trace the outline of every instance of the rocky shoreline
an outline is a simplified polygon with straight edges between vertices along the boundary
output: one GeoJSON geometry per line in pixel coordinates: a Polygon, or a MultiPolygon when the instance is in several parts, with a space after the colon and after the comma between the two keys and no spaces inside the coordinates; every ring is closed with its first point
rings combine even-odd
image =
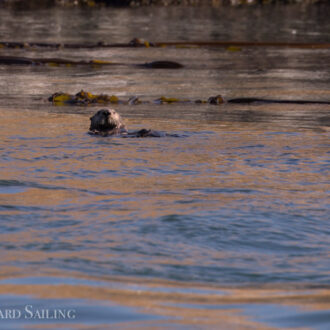
{"type": "Polygon", "coordinates": [[[90,7],[105,6],[128,7],[153,6],[206,6],[210,7],[231,6],[245,6],[258,5],[281,4],[301,4],[305,5],[327,3],[328,0],[32,0],[28,1],[22,0],[0,0],[0,6],[7,7],[32,8],[56,6],[70,7],[79,6],[86,6],[90,7]]]}

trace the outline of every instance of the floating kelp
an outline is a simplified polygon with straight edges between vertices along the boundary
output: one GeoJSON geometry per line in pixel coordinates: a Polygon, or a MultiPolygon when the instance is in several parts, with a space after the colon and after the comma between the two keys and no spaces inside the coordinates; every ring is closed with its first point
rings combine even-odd
{"type": "Polygon", "coordinates": [[[57,49],[62,47],[62,45],[58,43],[52,43],[32,42],[0,42],[0,48],[12,48],[16,49],[37,48],[55,48],[57,49]]]}
{"type": "Polygon", "coordinates": [[[145,67],[143,68],[161,69],[178,69],[183,67],[183,65],[179,63],[171,61],[156,61],[152,62],[143,64],[139,64],[136,66],[145,67]]]}
{"type": "Polygon", "coordinates": [[[226,102],[231,103],[243,104],[258,103],[271,103],[290,104],[330,104],[330,101],[309,100],[301,100],[281,99],[272,99],[252,98],[233,98],[235,99],[230,99],[226,102]]]}
{"type": "MultiPolygon", "coordinates": [[[[87,92],[82,90],[74,95],[69,94],[61,92],[55,93],[47,99],[55,105],[78,105],[99,104],[116,104],[120,103],[119,98],[114,95],[108,96],[110,95],[102,94],[98,95],[87,92]]],[[[123,103],[125,102],[120,102],[123,103]]]]}
{"type": "Polygon", "coordinates": [[[126,43],[106,43],[102,41],[98,41],[97,43],[73,43],[69,44],[63,43],[57,43],[35,42],[16,42],[0,41],[0,48],[28,49],[29,48],[48,48],[52,49],[69,48],[77,49],[82,48],[118,48],[133,47],[131,48],[138,47],[155,47],[154,43],[138,38],[133,38],[130,42],[126,43]]]}
{"type": "Polygon", "coordinates": [[[59,65],[72,66],[107,66],[111,65],[112,66],[132,66],[151,69],[176,69],[183,68],[183,65],[177,62],[169,61],[155,61],[147,63],[141,64],[130,64],[114,62],[101,60],[79,61],[74,61],[65,59],[57,58],[29,58],[25,57],[5,56],[0,56],[0,65],[38,65],[61,66],[59,65]]]}
{"type": "Polygon", "coordinates": [[[133,39],[127,44],[131,47],[147,47],[147,48],[152,46],[152,47],[156,46],[154,44],[148,41],[147,41],[143,39],[135,38],[133,39]]]}
{"type": "Polygon", "coordinates": [[[162,42],[152,42],[137,38],[133,38],[129,43],[107,43],[103,41],[99,41],[95,43],[77,43],[65,44],[57,43],[35,42],[20,42],[0,41],[0,48],[18,48],[16,49],[41,48],[57,49],[64,48],[74,49],[85,48],[126,48],[146,47],[144,48],[155,47],[195,48],[206,47],[220,47],[225,48],[229,51],[240,51],[242,47],[264,47],[287,48],[304,48],[309,49],[318,48],[316,49],[325,48],[330,48],[330,43],[319,43],[275,42],[256,42],[234,41],[184,41],[162,42]]]}
{"type": "Polygon", "coordinates": [[[75,99],[79,102],[88,103],[99,103],[103,104],[108,103],[118,103],[119,101],[118,97],[114,95],[109,96],[105,94],[95,95],[92,94],[88,92],[81,90],[80,92],[75,95],[75,99]]]}
{"type": "Polygon", "coordinates": [[[120,100],[116,95],[98,94],[94,94],[82,90],[75,94],[70,94],[61,92],[55,93],[47,99],[55,105],[79,105],[102,104],[126,104],[130,105],[149,104],[171,104],[175,103],[186,104],[192,103],[199,104],[203,104],[220,105],[226,103],[248,104],[253,103],[276,103],[299,104],[330,104],[330,101],[296,100],[272,99],[250,98],[237,98],[226,100],[220,95],[212,96],[205,100],[198,99],[198,100],[181,99],[172,97],[168,97],[162,96],[154,100],[142,100],[135,96],[130,97],[128,100],[120,100]]]}
{"type": "Polygon", "coordinates": [[[60,93],[55,93],[50,97],[47,99],[50,101],[54,104],[59,105],[67,103],[69,104],[73,103],[72,104],[78,103],[75,100],[74,96],[66,93],[58,92],[60,93]]]}
{"type": "Polygon", "coordinates": [[[231,46],[233,45],[226,47],[226,50],[232,52],[237,52],[242,51],[242,48],[238,46],[231,46]]]}
{"type": "Polygon", "coordinates": [[[282,42],[256,42],[234,41],[180,41],[174,41],[172,42],[154,42],[151,44],[155,47],[170,47],[181,48],[212,47],[220,47],[225,48],[230,51],[240,51],[242,47],[264,47],[287,48],[297,48],[314,49],[312,48],[321,49],[330,48],[330,43],[308,43],[282,42]]]}
{"type": "Polygon", "coordinates": [[[184,103],[199,103],[220,104],[224,102],[224,100],[221,95],[210,97],[206,100],[198,100],[180,99],[178,98],[161,96],[160,98],[153,100],[142,100],[135,96],[130,97],[127,101],[123,100],[120,100],[117,96],[113,95],[110,96],[106,94],[93,94],[83,90],[75,94],[71,94],[60,92],[54,93],[47,99],[55,105],[78,105],[101,104],[126,104],[130,105],[147,104],[161,104],[184,103]]]}
{"type": "Polygon", "coordinates": [[[209,97],[208,101],[206,101],[210,104],[212,104],[216,105],[224,103],[224,98],[220,95],[218,95],[214,97],[209,97]]]}
{"type": "Polygon", "coordinates": [[[183,101],[177,98],[170,98],[162,96],[158,99],[154,100],[154,103],[158,104],[169,103],[186,102],[191,102],[189,101],[183,101]]]}
{"type": "Polygon", "coordinates": [[[115,65],[119,63],[114,63],[107,61],[92,60],[88,61],[74,61],[65,59],[57,58],[29,58],[25,57],[5,56],[0,56],[0,64],[5,65],[46,65],[55,66],[64,65],[68,66],[75,65],[115,65]]]}

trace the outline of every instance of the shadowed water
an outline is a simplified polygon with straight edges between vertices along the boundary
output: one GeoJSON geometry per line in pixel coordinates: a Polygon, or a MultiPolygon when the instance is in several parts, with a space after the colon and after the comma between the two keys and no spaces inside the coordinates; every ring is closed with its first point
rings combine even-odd
{"type": "MultiPolygon", "coordinates": [[[[94,328],[110,325],[129,329],[134,326],[168,328],[257,328],[264,324],[275,327],[306,327],[325,329],[329,326],[329,199],[329,105],[325,104],[143,104],[132,106],[121,104],[114,106],[124,119],[128,129],[150,128],[178,135],[174,137],[135,139],[117,137],[103,138],[88,135],[89,118],[100,106],[53,106],[47,99],[52,93],[61,91],[73,94],[83,89],[96,94],[106,93],[126,100],[134,95],[146,100],[153,100],[162,96],[196,100],[220,94],[226,98],[249,97],[330,101],[329,49],[291,49],[271,47],[257,48],[247,47],[233,51],[216,47],[186,48],[82,49],[0,49],[0,55],[35,57],[55,57],[77,60],[97,59],[132,64],[163,60],[177,61],[185,66],[179,70],[150,70],[128,66],[100,67],[86,66],[0,66],[0,245],[0,284],[1,308],[16,308],[23,312],[26,305],[42,308],[75,308],[78,316],[73,320],[12,320],[0,317],[0,325],[13,328],[46,322],[55,327],[88,324],[94,328]]],[[[329,42],[327,12],[313,6],[309,12],[280,7],[276,10],[228,9],[228,16],[210,9],[164,9],[69,11],[57,9],[51,12],[0,12],[0,40],[66,42],[127,42],[136,36],[156,41],[177,40],[246,40],[269,41],[272,37],[279,41],[329,42]],[[280,28],[274,35],[273,22],[266,30],[262,29],[271,12],[280,28]],[[243,22],[234,25],[237,10],[242,12],[243,22]],[[247,30],[244,23],[249,24],[254,16],[257,23],[247,30]],[[22,29],[22,24],[33,24],[31,30],[22,29]]]]}

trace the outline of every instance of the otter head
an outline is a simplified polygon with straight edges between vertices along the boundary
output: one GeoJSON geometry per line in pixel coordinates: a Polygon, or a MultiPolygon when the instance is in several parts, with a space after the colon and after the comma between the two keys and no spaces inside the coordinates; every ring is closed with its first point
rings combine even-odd
{"type": "Polygon", "coordinates": [[[102,109],[98,111],[96,111],[98,112],[91,117],[90,116],[91,123],[90,127],[90,131],[110,131],[110,130],[123,128],[125,127],[122,121],[121,117],[115,110],[111,109],[102,109]]]}

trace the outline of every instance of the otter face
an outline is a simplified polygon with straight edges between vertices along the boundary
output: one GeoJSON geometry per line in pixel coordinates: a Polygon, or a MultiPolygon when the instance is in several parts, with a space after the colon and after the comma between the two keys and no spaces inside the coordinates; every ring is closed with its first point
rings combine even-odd
{"type": "Polygon", "coordinates": [[[115,110],[111,109],[102,109],[98,111],[96,111],[98,112],[91,117],[90,116],[91,123],[90,127],[90,131],[109,131],[115,129],[124,128],[124,125],[120,116],[115,110]]]}

